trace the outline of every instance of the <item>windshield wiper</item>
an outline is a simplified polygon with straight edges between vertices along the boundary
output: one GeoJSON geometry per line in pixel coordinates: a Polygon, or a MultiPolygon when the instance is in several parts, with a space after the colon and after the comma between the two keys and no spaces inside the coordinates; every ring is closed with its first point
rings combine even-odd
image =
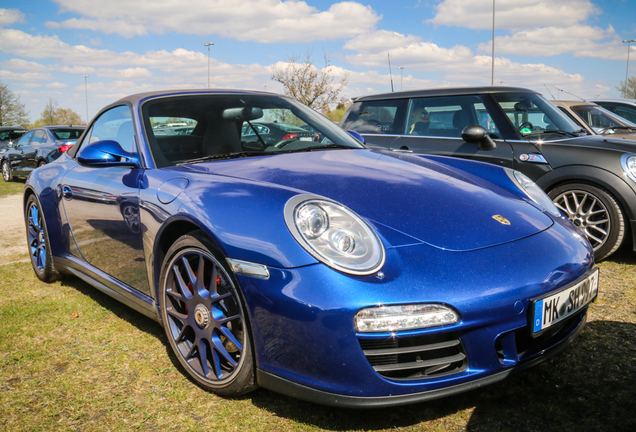
{"type": "Polygon", "coordinates": [[[207,156],[199,158],[193,159],[178,163],[175,165],[180,166],[198,163],[215,160],[235,159],[239,158],[259,156],[265,155],[266,153],[262,151],[244,151],[238,152],[224,154],[212,155],[207,156]]]}
{"type": "MultiPolygon", "coordinates": [[[[304,147],[299,149],[289,150],[290,153],[295,152],[311,151],[327,149],[355,149],[355,147],[339,144],[332,143],[332,144],[317,145],[306,147],[304,147]]],[[[283,152],[285,152],[284,149],[283,152]]]]}
{"type": "Polygon", "coordinates": [[[601,135],[610,130],[628,130],[635,131],[636,129],[636,128],[627,126],[610,126],[600,130],[598,133],[601,134],[601,135]]]}
{"type": "Polygon", "coordinates": [[[567,136],[580,136],[575,132],[570,132],[559,130],[551,130],[547,129],[549,130],[542,130],[534,131],[527,133],[523,134],[524,138],[526,136],[538,134],[557,134],[567,136]]]}

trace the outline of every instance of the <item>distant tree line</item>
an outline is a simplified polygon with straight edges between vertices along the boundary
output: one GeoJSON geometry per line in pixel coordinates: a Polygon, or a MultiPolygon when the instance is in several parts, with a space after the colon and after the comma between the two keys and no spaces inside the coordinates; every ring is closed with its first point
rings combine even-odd
{"type": "Polygon", "coordinates": [[[20,101],[19,95],[17,95],[9,89],[7,84],[0,83],[0,126],[20,126],[28,129],[39,126],[58,125],[78,125],[85,124],[80,115],[69,108],[65,108],[59,107],[57,101],[51,97],[40,116],[34,123],[30,123],[29,112],[25,109],[25,104],[20,101]]]}

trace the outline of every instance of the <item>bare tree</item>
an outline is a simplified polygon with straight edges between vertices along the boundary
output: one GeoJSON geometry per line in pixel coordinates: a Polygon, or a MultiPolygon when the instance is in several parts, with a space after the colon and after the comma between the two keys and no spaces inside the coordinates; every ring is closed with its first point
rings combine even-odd
{"type": "Polygon", "coordinates": [[[632,75],[625,84],[625,81],[621,81],[619,86],[615,88],[620,91],[622,97],[628,99],[636,99],[636,76],[632,75]]]}
{"type": "Polygon", "coordinates": [[[0,82],[0,126],[15,126],[19,125],[23,127],[27,126],[29,122],[28,113],[25,109],[25,105],[20,102],[18,97],[9,89],[7,85],[0,82]]]}
{"type": "Polygon", "coordinates": [[[75,125],[84,124],[79,114],[69,108],[63,108],[59,107],[57,101],[50,97],[49,100],[41,114],[41,117],[35,122],[33,126],[67,125],[75,125]]]}
{"type": "Polygon", "coordinates": [[[324,114],[328,112],[332,107],[346,102],[346,98],[339,96],[343,89],[348,83],[346,75],[336,82],[328,56],[324,54],[325,65],[323,69],[319,69],[313,65],[312,52],[308,51],[303,59],[298,54],[287,59],[287,64],[283,67],[276,67],[273,71],[271,79],[283,85],[285,94],[314,109],[324,114]]]}

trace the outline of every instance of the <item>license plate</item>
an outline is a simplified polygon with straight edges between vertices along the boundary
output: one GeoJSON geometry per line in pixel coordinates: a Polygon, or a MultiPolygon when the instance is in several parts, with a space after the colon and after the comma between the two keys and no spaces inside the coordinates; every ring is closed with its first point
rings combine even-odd
{"type": "Polygon", "coordinates": [[[583,280],[557,292],[537,300],[533,300],[533,310],[531,315],[533,318],[533,334],[538,333],[559,322],[573,315],[586,306],[596,298],[598,291],[598,285],[599,271],[597,267],[590,275],[583,280]]]}
{"type": "Polygon", "coordinates": [[[313,137],[302,137],[301,136],[300,141],[312,141],[313,139],[313,137]]]}

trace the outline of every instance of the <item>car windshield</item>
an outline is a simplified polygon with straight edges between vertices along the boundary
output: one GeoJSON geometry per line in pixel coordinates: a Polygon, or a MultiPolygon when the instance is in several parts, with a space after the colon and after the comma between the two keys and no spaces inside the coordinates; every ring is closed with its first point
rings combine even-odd
{"type": "Polygon", "coordinates": [[[581,128],[576,125],[553,105],[539,94],[529,93],[494,93],[492,96],[502,109],[517,131],[524,137],[534,139],[549,139],[562,138],[564,134],[575,136],[579,134],[581,128]]]}
{"type": "Polygon", "coordinates": [[[141,110],[148,143],[157,167],[186,164],[211,160],[268,155],[285,152],[313,151],[340,148],[363,148],[365,147],[332,122],[314,111],[293,100],[273,95],[205,93],[150,99],[143,104],[141,110]],[[167,125],[181,123],[178,130],[167,125]]]}
{"type": "Polygon", "coordinates": [[[609,111],[598,106],[590,105],[576,105],[569,108],[596,132],[599,134],[610,134],[621,130],[636,131],[636,124],[630,122],[615,115],[609,111]]]}

